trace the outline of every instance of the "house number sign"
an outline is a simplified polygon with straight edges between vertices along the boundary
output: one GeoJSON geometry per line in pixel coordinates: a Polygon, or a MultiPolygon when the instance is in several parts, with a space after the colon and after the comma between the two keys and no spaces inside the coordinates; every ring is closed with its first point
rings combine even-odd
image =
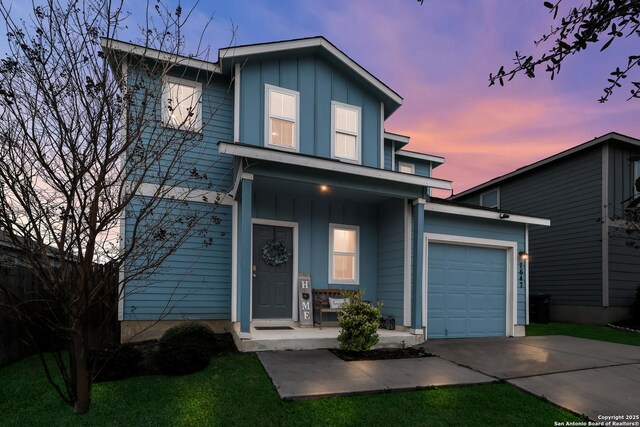
{"type": "Polygon", "coordinates": [[[299,274],[298,279],[299,312],[299,327],[313,327],[312,297],[312,292],[310,275],[304,274],[299,274]]]}

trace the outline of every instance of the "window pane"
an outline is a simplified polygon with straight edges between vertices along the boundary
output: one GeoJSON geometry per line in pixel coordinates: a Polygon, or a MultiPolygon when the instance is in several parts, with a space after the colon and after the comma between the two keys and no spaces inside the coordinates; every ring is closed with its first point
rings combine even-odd
{"type": "Polygon", "coordinates": [[[333,248],[334,252],[349,253],[355,254],[356,250],[356,230],[344,229],[333,229],[334,237],[334,246],[333,248]]]}
{"type": "Polygon", "coordinates": [[[276,116],[286,118],[294,122],[296,114],[295,109],[296,105],[295,100],[295,96],[279,92],[272,90],[270,93],[270,116],[276,116]]]}
{"type": "Polygon", "coordinates": [[[498,194],[497,190],[495,190],[482,194],[482,200],[481,205],[485,207],[498,207],[498,194]]]}
{"type": "Polygon", "coordinates": [[[194,87],[173,82],[168,82],[167,87],[168,93],[167,97],[168,123],[174,127],[185,126],[189,127],[194,126],[197,122],[197,104],[198,102],[196,88],[194,87]]]}
{"type": "Polygon", "coordinates": [[[358,114],[356,110],[344,108],[345,107],[335,106],[336,112],[336,130],[340,130],[345,131],[352,133],[357,133],[358,127],[358,114]]]}
{"type": "Polygon", "coordinates": [[[336,134],[336,139],[335,156],[339,157],[351,159],[356,159],[356,143],[357,139],[354,135],[349,135],[338,132],[336,134]]]}
{"type": "Polygon", "coordinates": [[[399,167],[399,172],[412,174],[413,173],[413,169],[411,165],[405,164],[400,164],[399,167]]]}
{"type": "Polygon", "coordinates": [[[271,144],[273,144],[291,148],[293,148],[293,143],[294,123],[288,121],[272,118],[271,121],[271,144]]]}
{"type": "Polygon", "coordinates": [[[333,270],[334,279],[345,280],[355,280],[355,255],[333,255],[333,270]]]}

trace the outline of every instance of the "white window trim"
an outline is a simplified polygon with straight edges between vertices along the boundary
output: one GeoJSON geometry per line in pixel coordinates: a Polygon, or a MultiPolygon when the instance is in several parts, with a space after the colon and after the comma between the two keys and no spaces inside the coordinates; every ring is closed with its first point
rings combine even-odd
{"type": "Polygon", "coordinates": [[[404,162],[398,162],[398,170],[396,171],[403,173],[407,173],[405,172],[401,172],[401,167],[408,167],[410,170],[409,174],[414,174],[415,176],[415,165],[410,163],[404,162]]]}
{"type": "Polygon", "coordinates": [[[361,164],[361,133],[362,127],[361,123],[362,119],[361,112],[361,107],[335,101],[331,101],[331,157],[338,160],[345,162],[357,164],[361,164]],[[336,134],[336,107],[339,107],[356,111],[358,115],[357,126],[357,134],[341,131],[343,133],[356,136],[356,145],[355,150],[356,158],[352,159],[338,156],[335,154],[336,134]]]}
{"type": "MultiPolygon", "coordinates": [[[[264,146],[270,148],[291,152],[299,152],[300,113],[300,99],[299,92],[294,90],[284,88],[268,84],[265,84],[264,111],[264,146]],[[293,147],[291,148],[276,144],[271,144],[271,129],[270,98],[270,94],[272,91],[294,96],[295,98],[295,116],[293,142],[293,147]]],[[[289,119],[277,116],[272,116],[276,118],[289,121],[289,119]]]]}
{"type": "Polygon", "coordinates": [[[188,131],[202,133],[202,83],[197,81],[187,79],[173,76],[163,76],[162,83],[162,98],[161,102],[162,112],[162,120],[163,126],[188,131]],[[165,86],[169,83],[178,84],[191,87],[195,89],[196,105],[196,119],[194,124],[190,125],[186,122],[184,126],[180,127],[173,126],[170,121],[169,112],[167,107],[169,92],[165,86]]]}
{"type": "Polygon", "coordinates": [[[480,201],[480,206],[491,208],[495,208],[499,209],[500,207],[500,189],[501,188],[497,187],[494,189],[492,189],[484,192],[480,194],[479,203],[480,201]],[[483,200],[484,196],[490,193],[494,192],[495,190],[496,194],[496,198],[497,204],[496,206],[486,206],[483,204],[483,200]]]}
{"type": "Polygon", "coordinates": [[[329,263],[328,276],[330,284],[338,284],[359,285],[360,250],[360,244],[359,239],[360,235],[358,226],[330,223],[329,226],[329,263]],[[333,277],[333,261],[334,249],[333,231],[336,229],[355,230],[356,234],[355,270],[355,279],[351,280],[337,279],[333,277]]]}
{"type": "Polygon", "coordinates": [[[636,189],[635,184],[638,179],[640,179],[640,160],[637,160],[632,163],[633,167],[633,173],[632,190],[632,194],[638,196],[636,195],[640,195],[640,192],[636,191],[636,189]]]}

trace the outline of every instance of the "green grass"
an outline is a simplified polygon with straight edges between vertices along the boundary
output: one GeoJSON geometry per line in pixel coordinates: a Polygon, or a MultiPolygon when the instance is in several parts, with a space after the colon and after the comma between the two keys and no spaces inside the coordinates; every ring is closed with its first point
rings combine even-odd
{"type": "Polygon", "coordinates": [[[619,330],[606,326],[557,323],[551,323],[547,324],[531,324],[526,327],[526,336],[557,335],[564,335],[603,341],[640,346],[640,334],[619,330]]]}
{"type": "Polygon", "coordinates": [[[253,353],[213,358],[210,368],[198,373],[180,377],[150,376],[97,384],[93,388],[92,405],[88,414],[76,416],[57,397],[42,375],[38,360],[34,357],[0,369],[0,426],[40,425],[55,426],[61,425],[186,426],[221,425],[230,426],[289,426],[360,425],[364,426],[441,425],[471,426],[494,425],[553,425],[554,421],[580,421],[576,416],[505,383],[322,399],[318,400],[285,402],[281,401],[257,357],[253,353]]]}

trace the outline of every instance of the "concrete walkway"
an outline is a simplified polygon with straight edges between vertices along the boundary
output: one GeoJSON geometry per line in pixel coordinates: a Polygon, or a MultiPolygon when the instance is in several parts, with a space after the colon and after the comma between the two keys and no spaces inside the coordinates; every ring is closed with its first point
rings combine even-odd
{"type": "Polygon", "coordinates": [[[303,351],[275,351],[258,353],[259,358],[273,382],[280,397],[284,399],[303,399],[344,395],[356,393],[369,393],[393,390],[407,390],[447,385],[486,383],[494,381],[495,379],[436,357],[411,359],[345,362],[327,350],[305,350],[303,351]]]}
{"type": "Polygon", "coordinates": [[[282,399],[298,399],[392,390],[407,390],[447,385],[486,383],[503,380],[579,414],[583,414],[595,421],[603,421],[605,416],[638,416],[640,412],[640,347],[562,336],[545,336],[545,337],[433,340],[422,345],[426,351],[440,356],[427,358],[372,361],[345,362],[326,350],[258,352],[259,357],[282,399]]]}
{"type": "Polygon", "coordinates": [[[583,414],[595,421],[602,421],[602,416],[627,415],[636,416],[640,414],[640,347],[564,336],[545,336],[540,337],[451,340],[429,341],[423,345],[426,351],[436,354],[444,359],[496,378],[501,379],[579,414],[583,414]]]}

